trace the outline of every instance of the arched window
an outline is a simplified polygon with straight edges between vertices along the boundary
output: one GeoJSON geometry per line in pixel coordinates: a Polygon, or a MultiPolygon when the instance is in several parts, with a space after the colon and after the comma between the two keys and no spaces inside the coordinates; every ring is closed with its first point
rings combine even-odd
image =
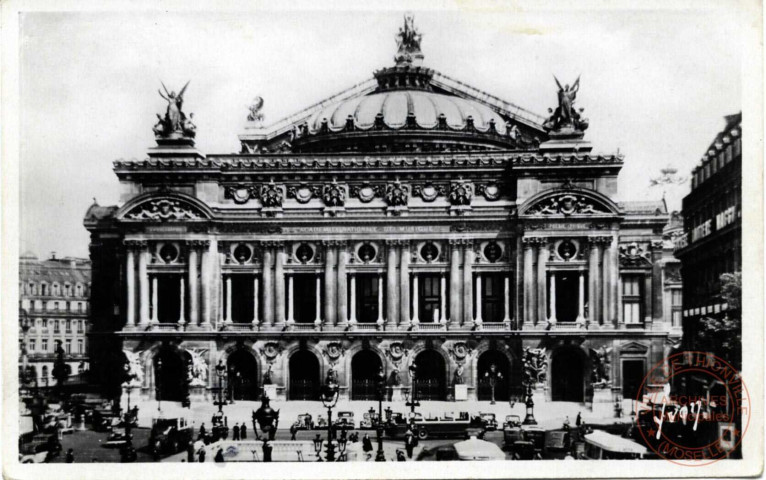
{"type": "Polygon", "coordinates": [[[67,283],[64,287],[64,295],[68,297],[71,296],[72,292],[72,288],[71,284],[67,283]]]}
{"type": "Polygon", "coordinates": [[[28,286],[28,290],[27,293],[31,295],[32,295],[36,294],[36,290],[35,283],[33,282],[29,282],[28,286]]]}
{"type": "Polygon", "coordinates": [[[41,283],[41,295],[45,296],[48,295],[48,285],[45,283],[41,283]]]}
{"type": "Polygon", "coordinates": [[[59,296],[60,294],[60,285],[57,283],[53,283],[52,286],[52,295],[55,296],[59,296]]]}
{"type": "Polygon", "coordinates": [[[83,295],[83,287],[82,285],[78,283],[75,288],[75,295],[79,297],[82,297],[83,295]]]}

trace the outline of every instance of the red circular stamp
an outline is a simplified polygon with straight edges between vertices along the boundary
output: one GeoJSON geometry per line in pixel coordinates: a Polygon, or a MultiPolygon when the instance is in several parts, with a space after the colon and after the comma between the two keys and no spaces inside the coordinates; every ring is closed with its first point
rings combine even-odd
{"type": "Polygon", "coordinates": [[[637,399],[637,426],[644,443],[662,458],[682,466],[704,466],[725,458],[741,458],[740,445],[749,425],[751,407],[749,393],[740,373],[727,362],[708,352],[680,352],[664,359],[653,367],[643,379],[637,399]]]}

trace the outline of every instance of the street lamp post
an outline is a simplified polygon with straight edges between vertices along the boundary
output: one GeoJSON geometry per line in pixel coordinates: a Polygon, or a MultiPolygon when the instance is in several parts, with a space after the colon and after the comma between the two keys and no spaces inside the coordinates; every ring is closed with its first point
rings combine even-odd
{"type": "MultiPolygon", "coordinates": [[[[326,461],[330,462],[335,461],[334,428],[332,420],[332,409],[337,403],[339,396],[339,385],[329,378],[327,382],[322,388],[320,394],[320,398],[324,406],[328,411],[328,433],[326,455],[326,461]]],[[[318,453],[319,460],[321,461],[321,458],[318,453]]],[[[321,442],[318,447],[321,449],[321,442]]],[[[315,441],[315,449],[316,447],[316,439],[315,441]]],[[[345,448],[345,441],[343,446],[345,448]]]]}
{"type": "Polygon", "coordinates": [[[376,462],[384,462],[386,461],[383,449],[383,416],[382,403],[386,392],[385,375],[381,366],[378,374],[377,383],[377,392],[379,404],[378,412],[377,435],[378,448],[376,458],[376,462]]]}
{"type": "Polygon", "coordinates": [[[410,423],[414,425],[415,413],[415,409],[421,405],[417,399],[417,365],[413,362],[409,367],[408,371],[411,378],[411,386],[410,393],[406,394],[407,400],[405,404],[406,406],[410,407],[410,423]]]}
{"type": "Polygon", "coordinates": [[[537,421],[534,417],[534,405],[532,388],[532,384],[531,380],[527,382],[526,400],[525,401],[526,414],[525,418],[523,422],[524,425],[537,425],[537,421]]]}
{"type": "Polygon", "coordinates": [[[156,396],[158,403],[158,414],[161,415],[161,388],[162,366],[162,359],[158,357],[157,363],[156,388],[156,396]]]}
{"type": "Polygon", "coordinates": [[[497,370],[497,366],[494,363],[490,365],[490,370],[485,373],[485,377],[488,378],[491,390],[491,401],[490,403],[494,405],[496,403],[495,398],[495,389],[496,383],[502,379],[502,374],[497,370]]]}
{"type": "Polygon", "coordinates": [[[218,364],[215,368],[218,381],[218,402],[215,403],[218,407],[218,412],[222,414],[223,412],[222,407],[225,403],[224,396],[223,381],[226,376],[226,368],[223,364],[221,359],[218,364]]]}

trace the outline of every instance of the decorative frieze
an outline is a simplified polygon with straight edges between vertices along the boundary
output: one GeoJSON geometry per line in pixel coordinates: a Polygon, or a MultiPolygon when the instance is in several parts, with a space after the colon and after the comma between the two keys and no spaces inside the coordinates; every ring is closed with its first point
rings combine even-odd
{"type": "Polygon", "coordinates": [[[566,216],[576,214],[586,214],[611,213],[607,208],[594,200],[582,195],[567,193],[562,193],[545,199],[530,207],[525,213],[529,215],[562,215],[566,216]]]}
{"type": "Polygon", "coordinates": [[[257,186],[252,184],[251,185],[239,184],[238,185],[228,186],[224,187],[224,198],[233,200],[237,204],[245,204],[251,199],[257,197],[257,186]]]}
{"type": "Polygon", "coordinates": [[[186,202],[175,199],[162,198],[149,200],[133,208],[125,214],[124,218],[131,220],[143,220],[163,222],[177,220],[198,220],[204,218],[202,214],[197,208],[186,202]]]}

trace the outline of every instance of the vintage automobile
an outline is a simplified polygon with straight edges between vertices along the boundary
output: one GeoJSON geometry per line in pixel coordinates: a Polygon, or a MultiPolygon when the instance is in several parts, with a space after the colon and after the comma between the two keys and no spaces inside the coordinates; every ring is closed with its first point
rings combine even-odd
{"type": "Polygon", "coordinates": [[[377,428],[378,422],[379,422],[378,417],[378,412],[370,411],[363,414],[363,417],[359,425],[359,429],[366,429],[368,430],[377,428]]]}
{"type": "Polygon", "coordinates": [[[19,463],[43,463],[60,454],[62,447],[57,435],[53,434],[44,433],[33,435],[31,439],[19,446],[19,463]]]}
{"type": "Polygon", "coordinates": [[[92,420],[92,426],[95,431],[110,431],[115,426],[119,425],[121,420],[119,414],[114,412],[111,408],[98,408],[93,411],[92,420]]]}
{"type": "Polygon", "coordinates": [[[122,447],[126,445],[128,441],[128,434],[124,427],[114,427],[111,432],[108,436],[106,442],[102,445],[107,448],[122,447]]]}
{"type": "Polygon", "coordinates": [[[558,429],[556,430],[549,430],[545,432],[543,451],[543,458],[548,459],[564,459],[572,450],[572,439],[569,431],[564,429],[558,429]]]}
{"type": "Polygon", "coordinates": [[[154,418],[152,421],[152,427],[149,439],[149,449],[155,454],[173,454],[182,451],[192,439],[193,435],[193,430],[191,426],[185,418],[154,418]]]}
{"type": "Polygon", "coordinates": [[[496,444],[473,437],[467,440],[439,446],[431,448],[424,448],[418,456],[416,461],[478,461],[505,460],[505,454],[496,444]]]}
{"type": "Polygon", "coordinates": [[[333,424],[336,428],[345,429],[355,429],[354,413],[350,411],[339,411],[335,420],[333,424]]]}
{"type": "Polygon", "coordinates": [[[324,416],[320,414],[321,415],[317,415],[317,420],[314,427],[316,429],[326,429],[327,427],[327,420],[324,416]]]}
{"type": "Polygon", "coordinates": [[[308,413],[303,414],[298,414],[297,419],[293,424],[293,428],[294,427],[299,430],[311,430],[315,428],[315,426],[312,415],[308,413]]]}
{"type": "Polygon", "coordinates": [[[521,425],[521,421],[519,416],[517,415],[507,415],[503,424],[503,429],[504,429],[508,427],[520,427],[521,425]]]}
{"type": "Polygon", "coordinates": [[[498,429],[498,424],[495,413],[485,413],[479,412],[479,416],[481,420],[484,424],[486,431],[494,431],[498,429]]]}
{"type": "Polygon", "coordinates": [[[580,458],[597,460],[608,459],[618,460],[623,459],[639,459],[656,458],[656,456],[650,454],[646,447],[635,442],[635,441],[599,430],[596,430],[584,436],[585,444],[584,455],[580,458]]]}
{"type": "Polygon", "coordinates": [[[389,423],[386,428],[386,434],[392,438],[403,437],[410,425],[413,424],[413,432],[419,440],[424,440],[430,437],[441,437],[464,438],[475,436],[479,438],[483,437],[485,430],[484,424],[479,416],[471,417],[468,412],[459,412],[457,415],[453,413],[448,413],[440,417],[430,416],[427,419],[417,414],[413,417],[411,422],[399,423],[389,423]]]}
{"type": "Polygon", "coordinates": [[[43,419],[43,431],[52,433],[54,432],[58,432],[62,434],[69,434],[73,433],[72,420],[72,415],[68,413],[60,412],[45,415],[43,419]]]}
{"type": "Polygon", "coordinates": [[[227,439],[229,431],[228,425],[227,418],[222,412],[215,412],[212,417],[211,420],[212,427],[211,430],[212,441],[217,441],[223,439],[223,440],[227,439]]]}

